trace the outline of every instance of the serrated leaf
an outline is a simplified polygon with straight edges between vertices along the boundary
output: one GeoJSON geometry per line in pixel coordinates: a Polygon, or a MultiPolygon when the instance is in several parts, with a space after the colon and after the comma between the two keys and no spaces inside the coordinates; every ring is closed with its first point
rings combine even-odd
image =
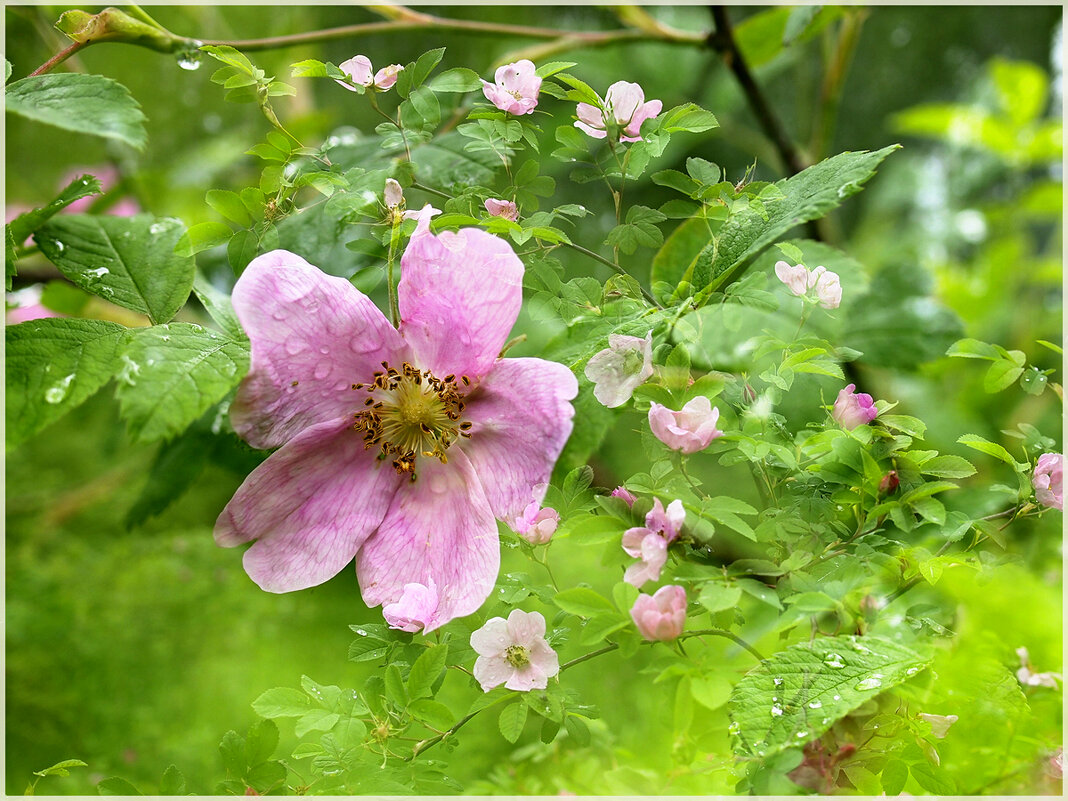
{"type": "Polygon", "coordinates": [[[389,644],[379,640],[371,638],[360,638],[352,642],[349,647],[348,654],[348,660],[358,662],[378,660],[385,655],[389,648],[389,644]]]}
{"type": "Polygon", "coordinates": [[[715,289],[722,285],[734,269],[799,224],[822,216],[839,205],[846,198],[860,191],[863,184],[873,176],[876,168],[898,145],[892,145],[877,151],[845,152],[823,161],[775,184],[781,193],[781,198],[763,204],[767,217],[749,205],[737,206],[724,222],[715,241],[704,249],[695,261],[692,282],[696,287],[715,289]]]}
{"type": "Polygon", "coordinates": [[[276,688],[265,691],[252,702],[252,709],[263,718],[291,717],[299,717],[312,710],[312,703],[305,692],[291,688],[276,688]]]}
{"type": "Polygon", "coordinates": [[[164,772],[160,786],[160,795],[183,795],[186,791],[186,780],[183,774],[174,764],[168,766],[164,772]]]}
{"type": "Polygon", "coordinates": [[[466,92],[478,90],[482,87],[482,82],[477,73],[470,69],[460,67],[450,69],[434,77],[428,85],[434,92],[466,92]]]}
{"type": "Polygon", "coordinates": [[[440,702],[428,699],[417,699],[408,705],[408,711],[412,717],[427,724],[432,728],[438,731],[444,731],[450,728],[456,719],[450,709],[440,702]]]}
{"type": "Polygon", "coordinates": [[[69,775],[68,768],[75,767],[88,767],[87,763],[78,759],[68,759],[57,763],[49,767],[39,771],[33,771],[33,775],[44,777],[55,775],[56,776],[64,777],[69,775]]]}
{"type": "Polygon", "coordinates": [[[1002,446],[977,435],[967,434],[958,438],[957,442],[973,449],[990,455],[1008,464],[1019,472],[1025,471],[1029,465],[1017,462],[1007,450],[1002,446]]]}
{"type": "Polygon", "coordinates": [[[192,287],[195,268],[194,259],[175,254],[175,247],[184,232],[184,225],[175,218],[157,218],[149,214],[139,214],[129,217],[82,215],[65,215],[51,219],[35,233],[34,238],[43,253],[74,284],[111,302],[148,316],[152,323],[168,322],[185,302],[192,287]]]}
{"type": "Polygon", "coordinates": [[[5,228],[7,271],[9,278],[6,288],[11,289],[10,276],[15,275],[15,248],[20,245],[38,228],[60,211],[76,201],[102,192],[100,181],[91,175],[86,174],[74,179],[59,193],[56,198],[44,206],[21,214],[9,222],[5,228]]]}
{"type": "Polygon", "coordinates": [[[212,457],[213,436],[209,432],[193,427],[177,438],[161,445],[150,466],[145,484],[139,496],[127,514],[124,523],[128,530],[140,525],[150,518],[161,513],[182,495],[203,471],[212,457]]]}
{"type": "Polygon", "coordinates": [[[190,257],[228,242],[234,233],[230,227],[222,223],[216,222],[207,222],[193,225],[182,234],[175,247],[175,253],[180,256],[190,257]]]}
{"type": "Polygon", "coordinates": [[[407,684],[408,698],[416,699],[429,694],[432,686],[445,666],[448,653],[448,646],[443,644],[427,648],[416,660],[409,673],[407,684]]]}
{"type": "Polygon", "coordinates": [[[330,731],[340,719],[340,715],[323,709],[314,709],[300,717],[296,723],[295,728],[295,732],[298,737],[302,737],[310,731],[330,731]]]}
{"type": "Polygon", "coordinates": [[[736,586],[728,586],[715,582],[709,581],[703,586],[697,600],[704,608],[713,613],[736,607],[741,597],[742,589],[736,586]]]}
{"type": "Polygon", "coordinates": [[[234,312],[231,297],[218,289],[199,272],[194,277],[193,291],[215,323],[233,340],[247,340],[248,338],[234,312]]]}
{"type": "Polygon", "coordinates": [[[520,700],[503,709],[498,719],[498,726],[501,733],[509,742],[515,743],[521,734],[528,715],[528,706],[520,700]]]}
{"type": "Polygon", "coordinates": [[[111,322],[77,319],[45,318],[6,327],[6,438],[9,447],[17,445],[81,404],[107,382],[115,372],[120,346],[127,328],[111,322]]]}
{"type": "Polygon", "coordinates": [[[279,736],[279,731],[273,720],[265,719],[255,723],[250,727],[245,746],[246,750],[246,761],[249,766],[255,766],[269,759],[277,747],[279,736]]]}
{"type": "Polygon", "coordinates": [[[1009,387],[1023,372],[1023,367],[1009,360],[999,358],[991,364],[984,376],[983,385],[984,391],[991,394],[999,392],[1009,387]]]}
{"type": "Polygon", "coordinates": [[[247,343],[235,341],[197,325],[184,322],[129,330],[121,357],[116,395],[132,436],[140,442],[172,437],[182,432],[211,406],[222,399],[241,379],[249,367],[249,347],[247,343]]]}
{"type": "Polygon", "coordinates": [[[920,466],[920,472],[925,475],[929,475],[942,478],[965,478],[976,473],[975,467],[969,462],[961,457],[953,455],[944,455],[929,459],[920,466]]]}
{"type": "Polygon", "coordinates": [[[862,637],[849,636],[827,637],[794,645],[765,660],[740,680],[731,695],[728,710],[736,728],[738,749],[742,754],[768,757],[787,748],[798,747],[821,736],[838,720],[876,695],[905,681],[929,663],[930,659],[890,640],[869,635],[862,637]]]}
{"type": "Polygon", "coordinates": [[[144,123],[145,118],[139,105],[122,84],[100,75],[76,73],[54,73],[27,77],[8,85],[5,90],[6,110],[26,118],[64,129],[123,141],[140,151],[144,148],[147,138],[144,123]]]}

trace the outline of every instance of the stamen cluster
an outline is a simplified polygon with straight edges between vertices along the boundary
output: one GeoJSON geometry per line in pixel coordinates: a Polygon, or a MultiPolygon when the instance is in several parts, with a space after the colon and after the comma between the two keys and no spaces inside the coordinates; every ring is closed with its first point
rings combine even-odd
{"type": "Polygon", "coordinates": [[[392,458],[392,464],[399,474],[407,474],[414,483],[416,479],[415,465],[418,456],[433,456],[444,464],[448,462],[446,451],[458,437],[470,437],[471,422],[460,422],[464,407],[464,390],[472,384],[466,375],[459,378],[451,374],[440,379],[405,362],[397,369],[382,361],[383,370],[374,373],[371,384],[356,383],[350,388],[368,393],[362,405],[368,408],[356,413],[354,429],[364,433],[365,449],[376,445],[381,449],[380,459],[392,458]]]}

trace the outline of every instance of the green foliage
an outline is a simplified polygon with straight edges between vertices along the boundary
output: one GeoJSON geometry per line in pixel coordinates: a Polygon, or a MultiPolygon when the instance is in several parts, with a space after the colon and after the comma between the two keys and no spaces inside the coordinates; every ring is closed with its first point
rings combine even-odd
{"type": "Polygon", "coordinates": [[[7,85],[5,89],[5,107],[7,111],[32,120],[67,130],[118,140],[140,150],[144,149],[147,139],[141,108],[122,84],[104,76],[76,73],[59,73],[27,77],[7,85]]]}

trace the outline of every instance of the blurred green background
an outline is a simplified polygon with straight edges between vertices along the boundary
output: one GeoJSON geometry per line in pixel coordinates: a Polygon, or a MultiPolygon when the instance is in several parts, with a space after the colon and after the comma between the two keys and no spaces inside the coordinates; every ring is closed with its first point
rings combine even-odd
{"type": "MultiPolygon", "coordinates": [[[[42,779],[40,793],[89,793],[101,778],[117,774],[151,790],[168,764],[178,764],[195,792],[210,792],[221,773],[217,744],[226,729],[244,730],[256,718],[248,704],[267,687],[296,686],[302,673],[324,683],[359,687],[369,668],[344,661],[353,623],[380,619],[362,605],[352,570],[315,589],[283,596],[264,594],[243,574],[238,551],[218,549],[210,536],[214,519],[257,458],[235,440],[216,445],[206,467],[193,460],[175,475],[193,475],[182,500],[132,530],[124,522],[141,491],[157,448],[130,444],[109,389],[6,456],[6,792],[22,793],[35,771],[72,756],[90,764],[67,777],[42,779]]],[[[863,193],[847,202],[827,231],[859,264],[842,284],[857,294],[832,333],[866,353],[858,368],[866,389],[929,423],[929,446],[956,453],[955,439],[966,431],[1014,445],[1001,431],[1028,423],[1059,442],[1062,406],[1052,392],[984,394],[977,363],[940,357],[948,343],[964,335],[1023,350],[1040,369],[1059,367],[1061,359],[1034,340],[1061,341],[1061,157],[1057,152],[1021,157],[1033,121],[1014,116],[990,69],[997,59],[1027,63],[1050,82],[1036,119],[1061,119],[1061,8],[1057,7],[899,7],[854,8],[755,69],[771,104],[812,161],[840,152],[903,143],[863,193]],[[1015,138],[987,141],[894,115],[927,102],[988,109],[1015,138]],[[844,24],[854,25],[857,37],[834,118],[819,115],[821,86],[844,24]],[[878,338],[864,325],[887,308],[918,336],[878,338]]],[[[71,66],[114,78],[128,87],[148,117],[149,145],[143,155],[8,116],[6,132],[6,204],[36,205],[49,200],[68,171],[111,162],[120,168],[126,188],[146,210],[192,223],[217,219],[202,199],[210,188],[238,189],[256,181],[257,161],[244,153],[268,128],[252,106],[230,105],[209,78],[214,66],[182,70],[173,56],[107,43],[84,51],[71,66]]],[[[537,767],[513,768],[515,753],[490,726],[471,726],[450,774],[476,792],[730,792],[722,773],[702,784],[662,784],[671,762],[671,693],[640,690],[640,658],[622,668],[577,668],[568,679],[606,714],[598,733],[615,747],[580,756],[555,746],[537,767]],[[621,710],[617,698],[636,699],[621,710]]],[[[738,181],[755,158],[759,180],[783,178],[778,160],[716,53],[700,47],[629,43],[556,55],[579,63],[572,71],[600,91],[615,80],[635,80],[668,107],[690,99],[715,112],[722,127],[706,135],[676,137],[658,169],[679,168],[689,155],[710,159],[738,181]]],[[[962,580],[939,587],[983,620],[985,630],[1008,646],[1026,629],[1033,661],[1047,671],[1061,668],[1059,514],[1020,528],[1002,558],[1017,563],[1013,574],[984,595],[962,580]],[[1031,602],[982,606],[1012,590],[1031,602]]],[[[376,64],[404,63],[433,47],[448,47],[441,69],[465,65],[488,77],[498,58],[529,42],[450,31],[371,36],[251,54],[256,63],[285,80],[289,64],[309,57],[339,62],[363,52],[376,64]]],[[[360,7],[151,7],[153,16],[175,33],[211,39],[253,39],[379,19],[360,7]]],[[[289,129],[309,142],[375,125],[363,102],[330,83],[294,80],[300,93],[275,104],[289,129]]],[[[6,52],[17,80],[64,46],[52,25],[66,6],[7,7],[6,52]]],[[[611,29],[621,23],[611,9],[573,6],[424,8],[440,16],[589,30],[611,29]]],[[[643,466],[639,415],[624,412],[594,464],[599,485],[610,486],[643,466]]],[[[355,254],[337,245],[358,230],[301,235],[309,260],[335,272],[351,272],[355,254]]],[[[747,30],[754,59],[777,19],[772,8],[731,8],[740,36],[747,30]]],[[[602,568],[564,542],[554,557],[562,587],[602,568]]],[[[707,8],[648,8],[663,22],[693,31],[712,27],[707,8]]],[[[605,209],[593,186],[571,184],[558,164],[556,203],[575,202],[605,209]]],[[[575,240],[595,249],[614,222],[608,213],[581,221],[575,240]]],[[[550,333],[525,311],[517,330],[530,333],[525,352],[534,354],[550,333]]],[[[795,393],[785,413],[803,421],[817,394],[795,393]]],[[[754,321],[747,318],[707,346],[714,357],[754,321]]],[[[644,179],[640,203],[656,207],[672,194],[644,179]]],[[[560,253],[567,275],[598,274],[592,264],[560,253]]],[[[701,747],[728,759],[726,736],[712,731],[701,747]]],[[[49,276],[44,262],[27,262],[20,285],[49,276]]],[[[538,569],[508,552],[501,572],[538,569]]],[[[200,266],[222,275],[224,258],[203,253],[200,266]]],[[[649,252],[635,255],[635,274],[648,276],[649,252]]],[[[964,489],[960,502],[984,503],[980,489],[964,489]]],[[[1028,793],[1045,791],[1021,776],[1028,793]]],[[[283,750],[293,739],[283,726],[283,750]]]]}

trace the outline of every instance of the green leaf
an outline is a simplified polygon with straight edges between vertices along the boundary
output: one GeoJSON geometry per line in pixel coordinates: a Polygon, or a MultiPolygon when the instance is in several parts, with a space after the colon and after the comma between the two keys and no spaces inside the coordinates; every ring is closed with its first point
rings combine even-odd
{"type": "Polygon", "coordinates": [[[160,786],[160,795],[181,795],[186,793],[186,780],[183,774],[174,764],[168,766],[164,772],[160,786]]]}
{"type": "Polygon", "coordinates": [[[869,635],[864,637],[848,636],[829,637],[794,645],[765,660],[740,680],[731,695],[728,710],[737,733],[738,749],[742,754],[768,757],[787,748],[798,747],[821,736],[838,720],[876,695],[905,681],[928,664],[930,660],[893,641],[869,635]]]}
{"type": "Polygon", "coordinates": [[[78,759],[67,759],[53,765],[40,771],[33,771],[34,775],[42,777],[52,776],[53,775],[63,777],[68,776],[69,772],[68,768],[75,767],[88,767],[87,763],[78,759]]]}
{"type": "Polygon", "coordinates": [[[665,114],[658,129],[669,133],[678,131],[695,132],[702,132],[716,128],[719,124],[714,115],[710,112],[693,103],[687,103],[672,109],[665,114]]]}
{"type": "Polygon", "coordinates": [[[222,223],[216,222],[206,222],[193,225],[181,236],[175,247],[176,256],[190,257],[228,242],[234,233],[230,227],[222,223]]]}
{"type": "Polygon", "coordinates": [[[750,205],[737,205],[724,222],[715,241],[703,249],[695,262],[692,283],[699,288],[717,288],[723,284],[733,270],[799,224],[820,217],[840,205],[843,200],[860,191],[864,183],[874,175],[877,166],[893,151],[899,149],[900,145],[892,145],[878,151],[845,152],[823,161],[775,184],[782,196],[763,205],[767,218],[750,205]]]}
{"type": "Polygon", "coordinates": [[[995,346],[972,338],[964,338],[953,343],[946,352],[947,356],[963,358],[974,358],[992,360],[1000,358],[999,352],[995,346]]]}
{"type": "Polygon", "coordinates": [[[888,415],[884,414],[877,418],[878,422],[884,426],[893,430],[900,431],[914,438],[921,439],[926,431],[926,424],[917,418],[905,415],[888,415]]]}
{"type": "MultiPolygon", "coordinates": [[[[102,192],[100,181],[91,175],[86,174],[75,179],[64,188],[56,198],[46,205],[22,214],[13,219],[5,228],[7,269],[9,276],[14,275],[15,248],[22,244],[28,237],[49,219],[73,202],[102,192]]],[[[6,288],[11,289],[10,279],[6,288]]]]}
{"type": "Polygon", "coordinates": [[[144,126],[145,118],[138,104],[123,85],[111,79],[98,75],[75,73],[52,73],[24,78],[6,86],[6,110],[26,118],[64,129],[123,141],[140,151],[145,147],[147,137],[144,126]]]}
{"type": "Polygon", "coordinates": [[[990,455],[1010,465],[1018,472],[1022,472],[1028,469],[1028,465],[1016,461],[1004,447],[977,435],[967,434],[958,438],[957,442],[973,449],[990,455]]]}
{"type": "Polygon", "coordinates": [[[279,734],[277,726],[273,720],[265,719],[255,723],[250,727],[246,742],[246,761],[249,766],[255,766],[269,759],[277,747],[279,734]]]}
{"type": "Polygon", "coordinates": [[[448,645],[438,645],[427,648],[416,660],[410,671],[407,682],[408,698],[415,699],[430,694],[432,686],[445,666],[448,653],[448,645]]]}
{"type": "Polygon", "coordinates": [[[408,705],[408,711],[412,717],[427,724],[432,728],[438,731],[444,731],[449,729],[455,721],[455,716],[448,707],[437,701],[426,699],[417,699],[408,705]]]}
{"type": "Polygon", "coordinates": [[[305,692],[291,688],[276,688],[265,691],[252,702],[252,709],[263,718],[296,717],[303,716],[313,708],[312,703],[305,692]]]}
{"type": "Polygon", "coordinates": [[[249,368],[249,346],[194,324],[173,323],[128,331],[116,393],[122,413],[135,440],[146,441],[172,437],[180,433],[237,385],[249,368]]]}
{"type": "Polygon", "coordinates": [[[944,478],[964,478],[975,474],[976,470],[972,464],[961,457],[953,455],[943,455],[925,461],[920,467],[920,472],[925,475],[929,475],[944,478]]]}
{"type": "Polygon", "coordinates": [[[323,709],[314,709],[301,716],[297,721],[295,727],[295,733],[299,738],[312,731],[329,731],[342,719],[339,714],[323,709]]]}
{"type": "Polygon", "coordinates": [[[907,764],[901,760],[897,759],[890,759],[886,763],[881,773],[881,785],[887,796],[895,796],[900,794],[906,784],[909,774],[909,769],[907,764]]]}
{"type": "Polygon", "coordinates": [[[423,53],[416,61],[414,67],[411,71],[411,87],[413,91],[420,87],[441,60],[446,49],[445,47],[441,47],[423,53]]]}
{"type": "Polygon", "coordinates": [[[464,68],[454,68],[437,75],[428,85],[434,92],[470,92],[481,88],[482,83],[477,73],[470,69],[464,68]]]}
{"type": "Polygon", "coordinates": [[[609,600],[592,589],[584,587],[575,587],[560,592],[555,596],[554,601],[557,605],[566,612],[584,617],[592,617],[606,613],[616,613],[615,608],[609,600]]]}
{"type": "Polygon", "coordinates": [[[211,459],[214,441],[212,433],[194,426],[182,435],[160,446],[149,469],[145,485],[137,499],[127,513],[124,524],[130,530],[165,510],[185,492],[203,471],[211,459]]]}
{"type": "Polygon", "coordinates": [[[934,766],[927,762],[919,762],[911,764],[911,775],[922,788],[935,795],[942,796],[949,796],[957,794],[957,786],[952,777],[946,771],[934,766]]]}
{"type": "Polygon", "coordinates": [[[207,204],[221,215],[242,227],[248,227],[253,222],[241,198],[237,193],[225,190],[214,189],[207,192],[205,198],[207,204]]]}
{"type": "Polygon", "coordinates": [[[379,659],[386,654],[389,649],[389,643],[370,637],[362,637],[355,640],[350,644],[348,652],[348,659],[355,662],[372,661],[379,659]]]}
{"type": "Polygon", "coordinates": [[[6,327],[6,439],[9,447],[17,445],[81,404],[109,380],[115,371],[120,344],[127,328],[111,322],[78,319],[46,318],[6,327]]]}
{"type": "Polygon", "coordinates": [[[97,783],[97,791],[99,795],[109,796],[112,795],[121,796],[142,795],[142,793],[130,782],[120,777],[109,777],[97,783]]]}
{"type": "Polygon", "coordinates": [[[528,715],[528,707],[523,701],[517,701],[503,709],[498,719],[498,725],[501,733],[510,743],[515,743],[521,734],[528,715]]]}
{"type": "Polygon", "coordinates": [[[148,213],[128,217],[80,215],[66,215],[54,218],[37,231],[34,237],[44,254],[76,285],[121,306],[147,315],[153,323],[167,322],[183,306],[193,285],[195,264],[192,258],[177,255],[173,250],[184,231],[183,223],[173,218],[156,218],[148,213]]]}
{"type": "Polygon", "coordinates": [[[713,613],[737,607],[742,593],[741,588],[736,586],[727,586],[716,582],[710,581],[703,586],[697,600],[704,608],[713,613]]]}
{"type": "Polygon", "coordinates": [[[233,309],[231,298],[211,284],[199,271],[194,278],[193,291],[212,319],[233,340],[247,340],[248,338],[240,324],[233,309]]]}
{"type": "Polygon", "coordinates": [[[537,68],[535,71],[536,76],[544,79],[564,70],[577,65],[575,62],[548,62],[537,68]]]}
{"type": "Polygon", "coordinates": [[[1009,360],[1000,358],[990,365],[984,377],[983,386],[985,392],[993,394],[1008,388],[1023,372],[1023,367],[1009,360]]]}

